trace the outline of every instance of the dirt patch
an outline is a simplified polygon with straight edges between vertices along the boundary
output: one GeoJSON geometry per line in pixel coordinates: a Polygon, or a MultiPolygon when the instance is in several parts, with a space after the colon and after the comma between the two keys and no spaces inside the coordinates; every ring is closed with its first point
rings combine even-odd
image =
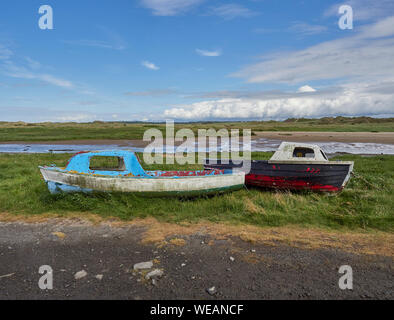
{"type": "Polygon", "coordinates": [[[177,246],[183,246],[187,243],[186,242],[184,239],[178,238],[172,238],[174,239],[170,239],[169,242],[171,244],[177,246]]]}
{"type": "Polygon", "coordinates": [[[141,242],[145,244],[168,245],[184,246],[186,242],[184,238],[196,234],[208,235],[217,240],[222,240],[237,237],[245,242],[265,244],[273,246],[282,245],[311,249],[326,248],[337,248],[351,253],[375,255],[394,257],[394,234],[383,232],[361,231],[336,231],[295,226],[277,227],[259,227],[251,225],[234,225],[227,223],[213,223],[204,221],[196,223],[183,223],[177,224],[158,221],[154,218],[138,219],[130,221],[124,221],[115,218],[105,219],[93,214],[83,213],[83,217],[77,213],[58,215],[50,213],[32,216],[0,213],[0,222],[44,223],[50,221],[58,224],[71,225],[108,225],[115,228],[120,227],[135,226],[143,228],[141,242]]]}

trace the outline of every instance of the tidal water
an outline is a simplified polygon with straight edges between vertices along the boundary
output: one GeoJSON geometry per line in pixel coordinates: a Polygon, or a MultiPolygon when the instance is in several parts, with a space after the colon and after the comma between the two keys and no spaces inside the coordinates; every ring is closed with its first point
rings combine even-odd
{"type": "MultiPolygon", "coordinates": [[[[131,144],[129,146],[107,145],[70,145],[48,144],[0,144],[0,153],[74,153],[82,151],[115,150],[128,150],[136,152],[143,152],[145,148],[136,147],[131,144]]],[[[321,142],[311,142],[311,144],[319,145],[327,154],[343,153],[354,154],[363,154],[378,155],[383,154],[390,155],[394,155],[394,145],[390,144],[366,143],[321,142]]],[[[277,140],[272,140],[261,138],[252,141],[251,146],[251,151],[263,151],[261,152],[275,151],[282,141],[277,140]]],[[[207,151],[206,147],[200,149],[197,144],[185,148],[185,152],[207,151]]],[[[216,147],[210,148],[210,151],[229,151],[230,149],[229,145],[223,144],[216,147]]],[[[165,152],[170,153],[174,152],[174,147],[163,150],[156,150],[156,152],[165,152]]],[[[242,150],[244,147],[241,142],[235,149],[232,145],[232,150],[236,151],[236,149],[242,150]]]]}

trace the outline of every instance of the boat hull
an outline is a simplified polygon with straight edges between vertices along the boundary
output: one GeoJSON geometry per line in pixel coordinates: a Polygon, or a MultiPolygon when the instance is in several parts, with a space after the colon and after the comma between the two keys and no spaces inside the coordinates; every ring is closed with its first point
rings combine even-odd
{"type": "MultiPolygon", "coordinates": [[[[318,191],[337,192],[343,189],[350,177],[353,167],[352,162],[338,162],[316,163],[308,162],[304,163],[298,162],[297,163],[264,161],[252,161],[250,172],[246,175],[245,180],[246,185],[267,188],[291,190],[307,190],[318,191]]],[[[219,159],[216,164],[207,161],[204,168],[215,169],[227,169],[239,167],[241,165],[236,165],[231,162],[227,164],[221,163],[219,159]]]]}
{"type": "Polygon", "coordinates": [[[172,177],[149,178],[129,177],[116,177],[64,172],[42,167],[40,170],[46,182],[51,193],[70,192],[119,192],[136,193],[144,195],[195,195],[221,192],[239,189],[243,187],[245,179],[245,174],[241,172],[237,172],[229,174],[198,176],[172,177]]]}

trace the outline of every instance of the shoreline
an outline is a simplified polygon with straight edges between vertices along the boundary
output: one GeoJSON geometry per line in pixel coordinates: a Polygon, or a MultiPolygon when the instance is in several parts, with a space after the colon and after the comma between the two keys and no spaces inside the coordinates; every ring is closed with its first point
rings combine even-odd
{"type": "Polygon", "coordinates": [[[355,143],[367,143],[390,144],[394,144],[394,132],[376,132],[378,133],[370,132],[305,132],[297,131],[299,132],[273,131],[268,131],[264,132],[260,131],[259,132],[255,132],[256,136],[254,137],[285,141],[294,142],[332,142],[355,143]]]}
{"type": "MultiPolygon", "coordinates": [[[[371,132],[305,132],[299,131],[295,132],[279,131],[255,131],[252,140],[263,138],[273,140],[295,142],[332,142],[355,143],[366,143],[389,144],[394,144],[394,132],[379,132],[375,133],[371,132]]],[[[39,141],[0,141],[1,145],[9,144],[32,145],[40,144],[57,145],[116,145],[122,147],[145,147],[150,143],[139,139],[122,140],[116,139],[82,139],[80,140],[59,140],[49,141],[45,140],[39,141]]],[[[178,145],[182,143],[181,142],[174,144],[178,145]]]]}

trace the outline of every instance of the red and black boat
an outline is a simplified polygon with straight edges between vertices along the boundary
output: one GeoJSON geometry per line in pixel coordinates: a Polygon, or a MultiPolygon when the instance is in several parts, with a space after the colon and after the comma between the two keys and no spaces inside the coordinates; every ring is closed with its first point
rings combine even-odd
{"type": "MultiPolygon", "coordinates": [[[[349,161],[329,161],[324,152],[316,145],[283,142],[270,160],[251,160],[250,172],[246,172],[245,185],[269,188],[291,190],[305,190],[335,192],[342,190],[345,186],[349,179],[355,162],[349,161]]],[[[240,168],[241,171],[244,166],[243,163],[236,162],[229,160],[213,160],[207,159],[204,166],[207,169],[229,169],[240,168]]]]}

